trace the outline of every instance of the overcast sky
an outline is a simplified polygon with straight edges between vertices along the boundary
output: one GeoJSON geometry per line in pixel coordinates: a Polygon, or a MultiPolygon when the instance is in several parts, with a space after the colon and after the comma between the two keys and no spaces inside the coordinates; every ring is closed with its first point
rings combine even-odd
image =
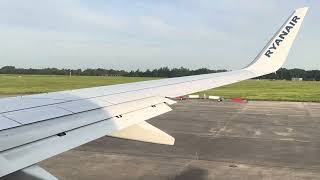
{"type": "Polygon", "coordinates": [[[202,0],[118,0],[111,1],[103,0],[30,0],[26,1],[16,0],[0,0],[0,66],[9,65],[37,68],[49,67],[68,68],[110,68],[130,70],[135,69],[151,69],[165,66],[172,67],[178,67],[182,66],[193,69],[203,67],[214,69],[237,69],[249,64],[295,8],[306,6],[310,8],[300,33],[291,51],[287,61],[284,67],[293,68],[320,69],[320,35],[320,1],[294,0],[226,0],[222,1],[202,0]]]}

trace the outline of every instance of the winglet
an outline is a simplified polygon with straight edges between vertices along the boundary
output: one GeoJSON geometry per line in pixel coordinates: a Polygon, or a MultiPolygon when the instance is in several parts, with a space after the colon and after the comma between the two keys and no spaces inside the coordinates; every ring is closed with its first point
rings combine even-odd
{"type": "Polygon", "coordinates": [[[258,55],[252,63],[248,65],[245,69],[253,72],[258,75],[262,75],[274,72],[278,70],[284,63],[288,55],[290,49],[298,33],[309,7],[304,7],[295,10],[281,27],[258,55]]]}

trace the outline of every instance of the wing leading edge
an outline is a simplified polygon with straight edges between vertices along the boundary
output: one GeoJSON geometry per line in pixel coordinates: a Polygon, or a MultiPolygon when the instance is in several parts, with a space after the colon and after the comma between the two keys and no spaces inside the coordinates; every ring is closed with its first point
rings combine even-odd
{"type": "Polygon", "coordinates": [[[122,138],[164,144],[174,144],[174,138],[149,124],[144,121],[172,110],[167,104],[175,103],[164,97],[174,97],[222,86],[274,72],[282,66],[297,35],[308,8],[301,8],[294,11],[263,49],[252,63],[240,70],[227,72],[192,76],[157,80],[142,82],[67,91],[11,98],[0,100],[0,171],[0,177],[22,169],[29,167],[43,160],[91,141],[106,135],[122,138]],[[49,114],[52,109],[54,113],[49,114]]]}

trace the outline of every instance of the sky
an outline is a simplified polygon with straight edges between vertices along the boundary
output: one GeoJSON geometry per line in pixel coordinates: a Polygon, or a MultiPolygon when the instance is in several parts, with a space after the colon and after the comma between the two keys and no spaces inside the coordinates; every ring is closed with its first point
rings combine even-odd
{"type": "Polygon", "coordinates": [[[139,69],[144,70],[167,66],[171,68],[181,66],[192,69],[203,67],[211,69],[239,69],[250,63],[295,8],[307,6],[310,8],[300,33],[293,46],[284,67],[289,68],[320,69],[319,41],[320,23],[320,0],[226,0],[222,1],[202,0],[74,0],[0,0],[0,66],[10,65],[22,68],[41,68],[50,67],[78,69],[97,68],[133,70],[139,69]]]}

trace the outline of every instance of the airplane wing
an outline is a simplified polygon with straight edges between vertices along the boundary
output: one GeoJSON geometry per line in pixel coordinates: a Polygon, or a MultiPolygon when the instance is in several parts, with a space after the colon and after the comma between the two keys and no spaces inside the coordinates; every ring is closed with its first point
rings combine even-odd
{"type": "Polygon", "coordinates": [[[274,72],[278,70],[283,64],[303,21],[308,8],[301,8],[294,11],[250,65],[240,70],[219,73],[173,78],[92,88],[24,96],[0,99],[0,177],[4,177],[16,179],[22,174],[40,178],[56,179],[35,164],[41,161],[107,135],[114,137],[161,144],[174,145],[174,138],[157,128],[147,123],[146,120],[170,111],[169,105],[176,103],[171,98],[222,86],[274,72]]]}

